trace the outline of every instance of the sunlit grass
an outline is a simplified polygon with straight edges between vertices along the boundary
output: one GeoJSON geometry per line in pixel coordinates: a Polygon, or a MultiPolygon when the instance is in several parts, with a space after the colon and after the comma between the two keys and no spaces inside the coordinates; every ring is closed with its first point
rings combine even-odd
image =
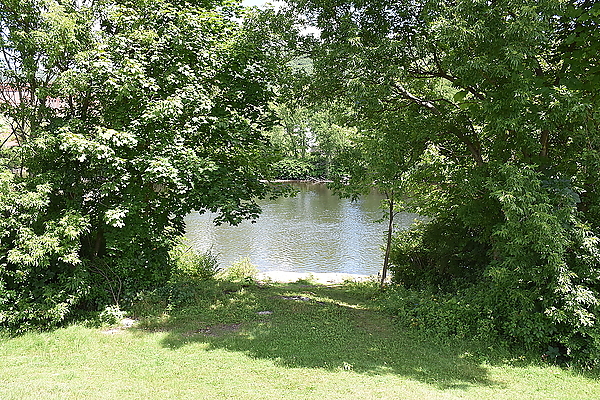
{"type": "Polygon", "coordinates": [[[206,299],[192,301],[174,311],[139,322],[136,327],[108,332],[106,328],[69,327],[46,333],[30,333],[19,337],[3,339],[0,345],[0,399],[361,399],[600,399],[600,384],[596,379],[551,365],[523,360],[488,356],[464,344],[442,345],[431,339],[418,337],[395,326],[389,318],[370,308],[367,291],[354,288],[291,284],[262,287],[255,286],[227,285],[205,289],[206,299]]]}

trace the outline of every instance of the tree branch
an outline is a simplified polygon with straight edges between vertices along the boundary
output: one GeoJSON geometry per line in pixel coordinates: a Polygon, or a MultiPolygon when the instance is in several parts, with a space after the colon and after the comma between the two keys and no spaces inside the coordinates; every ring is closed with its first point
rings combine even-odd
{"type": "Polygon", "coordinates": [[[414,95],[410,92],[402,85],[396,82],[393,86],[400,94],[404,98],[409,100],[416,104],[417,104],[428,109],[432,112],[437,115],[441,115],[442,114],[438,108],[431,102],[427,100],[418,97],[414,95]]]}

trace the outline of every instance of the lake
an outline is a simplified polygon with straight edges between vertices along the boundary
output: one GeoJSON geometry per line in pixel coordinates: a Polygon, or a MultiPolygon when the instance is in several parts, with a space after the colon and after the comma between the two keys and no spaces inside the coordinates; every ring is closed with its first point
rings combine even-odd
{"type": "MultiPolygon", "coordinates": [[[[245,221],[237,226],[215,226],[212,221],[216,215],[193,213],[186,218],[186,235],[195,249],[202,252],[210,249],[217,255],[221,267],[226,267],[246,256],[261,272],[274,271],[324,273],[378,274],[383,262],[383,249],[387,222],[375,222],[382,218],[383,212],[379,207],[383,198],[380,194],[374,192],[354,202],[336,196],[322,183],[293,183],[298,190],[297,196],[259,201],[263,211],[256,223],[245,221]]],[[[416,218],[415,214],[401,213],[396,218],[398,228],[407,228],[416,218]]]]}

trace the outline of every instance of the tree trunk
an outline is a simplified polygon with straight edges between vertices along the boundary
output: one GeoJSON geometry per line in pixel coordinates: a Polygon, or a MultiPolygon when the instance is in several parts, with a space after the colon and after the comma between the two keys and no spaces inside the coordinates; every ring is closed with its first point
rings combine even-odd
{"type": "Polygon", "coordinates": [[[391,196],[386,193],[387,198],[389,207],[388,209],[389,217],[389,221],[387,235],[386,248],[384,261],[381,278],[380,286],[384,287],[387,276],[387,272],[389,264],[390,253],[391,247],[391,243],[393,231],[394,209],[394,203],[393,192],[391,196]]]}
{"type": "Polygon", "coordinates": [[[540,140],[541,149],[540,152],[540,157],[544,157],[544,158],[548,156],[549,138],[550,138],[549,131],[550,130],[542,130],[540,140]]]}

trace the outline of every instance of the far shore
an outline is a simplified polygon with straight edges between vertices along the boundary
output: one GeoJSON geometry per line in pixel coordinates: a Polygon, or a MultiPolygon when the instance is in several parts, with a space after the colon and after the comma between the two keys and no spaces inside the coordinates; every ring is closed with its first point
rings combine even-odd
{"type": "Polygon", "coordinates": [[[334,181],[330,180],[313,178],[314,179],[296,180],[286,180],[282,179],[272,180],[261,180],[262,183],[331,183],[334,181]]]}
{"type": "Polygon", "coordinates": [[[322,284],[338,284],[349,281],[358,282],[362,282],[376,279],[376,276],[368,275],[341,273],[313,273],[309,272],[303,273],[299,272],[277,271],[259,272],[256,279],[259,281],[268,281],[284,283],[289,283],[296,282],[300,280],[322,284]]]}

